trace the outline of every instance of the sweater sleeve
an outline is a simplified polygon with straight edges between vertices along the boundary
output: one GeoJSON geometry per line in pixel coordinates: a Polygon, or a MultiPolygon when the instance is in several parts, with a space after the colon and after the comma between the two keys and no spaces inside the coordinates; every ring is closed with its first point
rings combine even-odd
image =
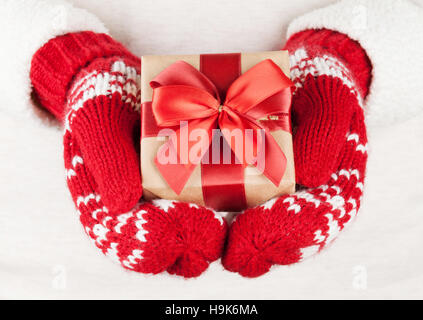
{"type": "Polygon", "coordinates": [[[60,0],[5,0],[0,3],[0,42],[4,46],[0,53],[0,61],[2,61],[2,76],[0,82],[0,93],[2,100],[0,111],[8,114],[13,117],[36,118],[31,97],[32,89],[30,78],[30,71],[32,58],[36,51],[51,39],[64,34],[89,30],[98,33],[107,33],[108,31],[99,19],[87,11],[73,7],[70,3],[60,0]]]}
{"type": "Polygon", "coordinates": [[[421,56],[423,49],[423,12],[422,8],[407,0],[341,0],[333,5],[317,10],[298,18],[292,22],[288,29],[288,38],[306,30],[326,29],[339,32],[358,42],[365,51],[370,60],[372,67],[372,79],[366,101],[367,124],[376,126],[387,125],[411,118],[423,111],[423,97],[422,82],[423,60],[421,56]]]}

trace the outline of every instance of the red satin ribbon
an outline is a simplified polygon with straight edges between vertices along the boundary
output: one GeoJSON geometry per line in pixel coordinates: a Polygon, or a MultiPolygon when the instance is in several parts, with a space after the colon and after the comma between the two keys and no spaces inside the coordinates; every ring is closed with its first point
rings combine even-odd
{"type": "MultiPolygon", "coordinates": [[[[243,165],[235,163],[235,155],[231,150],[231,165],[224,164],[223,159],[223,148],[230,148],[223,137],[215,135],[216,140],[221,143],[220,150],[218,150],[216,144],[213,144],[205,156],[209,158],[209,163],[201,162],[201,182],[204,204],[208,207],[213,208],[218,211],[222,211],[239,212],[247,208],[247,201],[245,187],[245,169],[243,165]],[[216,153],[215,151],[219,151],[220,159],[219,164],[213,163],[211,155],[216,153]]],[[[225,99],[229,87],[242,73],[241,59],[242,55],[239,53],[228,53],[224,54],[204,54],[200,55],[200,63],[199,70],[211,80],[218,90],[221,101],[225,99]]]]}
{"type": "MultiPolygon", "coordinates": [[[[150,84],[153,89],[152,109],[156,120],[159,127],[168,127],[174,129],[184,120],[188,126],[182,130],[178,128],[167,144],[168,149],[176,152],[178,159],[178,165],[161,164],[156,157],[155,162],[162,175],[172,189],[178,194],[182,191],[187,181],[198,163],[193,163],[186,157],[198,142],[187,139],[194,130],[199,129],[205,130],[208,136],[207,145],[203,145],[199,155],[199,159],[203,158],[211,143],[213,129],[220,128],[225,139],[237,158],[245,166],[252,160],[246,158],[245,147],[246,141],[245,130],[250,129],[264,132],[265,165],[263,174],[278,187],[286,168],[286,157],[266,126],[257,120],[274,115],[289,114],[291,102],[291,92],[292,82],[272,60],[264,60],[249,70],[234,81],[227,91],[225,100],[222,104],[216,87],[206,76],[186,62],[180,61],[173,64],[161,72],[150,84]],[[239,128],[244,135],[244,148],[238,150],[235,139],[231,139],[230,132],[239,128]],[[175,169],[179,170],[175,180],[175,169]]],[[[257,155],[259,148],[258,139],[252,138],[249,144],[253,146],[253,155],[257,155]]]]}

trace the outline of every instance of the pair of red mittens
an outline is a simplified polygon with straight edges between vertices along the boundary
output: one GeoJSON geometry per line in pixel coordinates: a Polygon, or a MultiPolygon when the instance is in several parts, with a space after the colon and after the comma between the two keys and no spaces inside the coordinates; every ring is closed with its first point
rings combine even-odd
{"type": "MultiPolygon", "coordinates": [[[[327,246],[355,216],[360,206],[367,158],[367,141],[363,105],[368,94],[374,103],[375,114],[388,110],[394,119],[396,97],[386,92],[391,66],[395,67],[396,74],[408,79],[419,79],[413,70],[405,73],[398,69],[400,65],[384,39],[389,36],[401,44],[420,34],[423,29],[419,19],[410,19],[417,32],[403,37],[387,31],[381,36],[378,21],[391,21],[387,26],[396,30],[403,16],[421,15],[420,9],[406,1],[388,0],[398,14],[394,14],[386,8],[386,0],[359,1],[355,3],[343,1],[300,18],[291,25],[287,46],[291,59],[291,77],[297,86],[292,105],[295,130],[294,149],[298,184],[308,189],[270,201],[263,205],[240,214],[231,226],[226,248],[227,224],[218,213],[193,205],[163,200],[147,203],[139,203],[142,193],[138,153],[140,60],[99,28],[79,33],[74,25],[63,28],[36,50],[31,66],[31,81],[40,102],[63,122],[65,163],[68,184],[86,232],[103,252],[127,268],[140,272],[155,273],[167,270],[186,277],[199,276],[209,264],[223,255],[223,264],[228,269],[249,277],[261,275],[274,264],[288,264],[300,261],[327,246]],[[355,28],[351,14],[357,6],[364,6],[368,21],[367,29],[355,28]],[[386,56],[392,57],[388,64],[386,56]]],[[[70,24],[80,11],[63,5],[60,9],[69,12],[70,24]]],[[[412,98],[401,101],[415,111],[412,98]]],[[[398,93],[399,89],[393,85],[388,87],[398,93]]]]}

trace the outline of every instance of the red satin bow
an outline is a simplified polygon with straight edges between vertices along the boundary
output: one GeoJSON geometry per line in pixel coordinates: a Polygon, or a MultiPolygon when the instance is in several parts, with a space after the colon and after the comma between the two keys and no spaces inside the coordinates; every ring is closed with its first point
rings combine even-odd
{"type": "MultiPolygon", "coordinates": [[[[263,130],[265,137],[265,165],[263,173],[272,183],[278,187],[285,171],[287,159],[281,149],[267,128],[257,120],[274,115],[288,114],[290,110],[292,82],[272,60],[268,59],[256,65],[235,80],[228,89],[224,103],[222,104],[216,87],[206,76],[186,62],[180,61],[173,64],[161,72],[150,84],[153,89],[152,108],[158,127],[175,127],[180,125],[181,121],[187,122],[188,135],[196,129],[206,130],[209,138],[207,146],[203,146],[201,150],[207,150],[212,140],[212,130],[220,128],[223,136],[237,158],[243,165],[247,164],[245,148],[239,151],[229,133],[236,129],[241,129],[244,135],[244,147],[246,138],[245,129],[263,130]]],[[[185,155],[181,152],[181,130],[175,128],[175,135],[167,142],[170,149],[174,148],[178,156],[178,162],[185,164],[179,168],[184,173],[178,172],[178,180],[165,165],[160,164],[156,157],[156,165],[171,188],[179,195],[196,165],[184,158],[198,142],[189,140],[185,150],[185,155]]],[[[253,147],[253,154],[257,155],[259,148],[259,140],[250,137],[250,143],[253,147]]]]}

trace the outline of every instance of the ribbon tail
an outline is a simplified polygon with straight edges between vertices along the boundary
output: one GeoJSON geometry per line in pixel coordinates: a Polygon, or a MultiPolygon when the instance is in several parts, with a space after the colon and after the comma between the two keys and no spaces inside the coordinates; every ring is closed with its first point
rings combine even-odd
{"type": "Polygon", "coordinates": [[[273,137],[270,133],[266,131],[265,134],[265,152],[260,152],[260,146],[257,155],[257,160],[255,165],[259,171],[262,171],[264,176],[265,176],[278,188],[284,175],[286,170],[287,164],[287,159],[284,153],[273,137]]]}
{"type": "Polygon", "coordinates": [[[170,136],[168,141],[159,149],[154,161],[156,166],[164,179],[172,190],[178,195],[180,194],[194,171],[196,166],[200,164],[210,145],[212,140],[213,128],[216,128],[217,115],[206,119],[193,120],[189,122],[184,126],[177,130],[170,136]],[[166,152],[170,153],[166,156],[166,152]]]}
{"type": "Polygon", "coordinates": [[[241,117],[235,112],[228,110],[219,118],[219,123],[222,130],[222,134],[238,160],[244,167],[248,165],[253,165],[278,188],[284,175],[287,165],[287,159],[283,151],[270,132],[258,123],[246,116],[241,117]],[[241,131],[241,142],[244,148],[238,148],[239,140],[233,139],[231,133],[236,129],[241,131]],[[251,134],[247,134],[247,130],[251,130],[251,134]]]}

